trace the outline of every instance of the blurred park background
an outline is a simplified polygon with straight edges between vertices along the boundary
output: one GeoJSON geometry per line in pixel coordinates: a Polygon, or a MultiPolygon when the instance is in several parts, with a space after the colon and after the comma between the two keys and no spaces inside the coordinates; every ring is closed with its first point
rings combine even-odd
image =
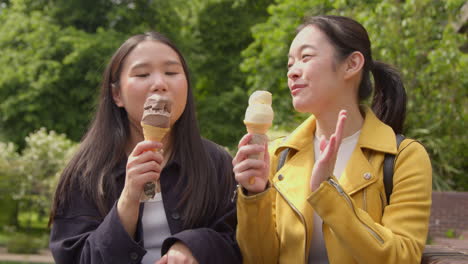
{"type": "Polygon", "coordinates": [[[404,78],[409,100],[404,135],[420,140],[426,147],[433,162],[434,190],[468,191],[467,125],[468,89],[468,45],[466,16],[467,2],[463,0],[248,0],[0,0],[0,227],[0,247],[6,247],[13,252],[32,252],[47,246],[48,233],[47,226],[49,208],[54,188],[61,170],[76,148],[88,125],[95,106],[102,73],[111,55],[125,39],[134,34],[155,30],[166,34],[181,48],[191,70],[197,105],[199,124],[204,136],[234,151],[238,140],[246,132],[242,121],[249,93],[258,89],[271,91],[274,96],[275,121],[271,137],[287,134],[306,117],[293,112],[286,79],[287,53],[296,28],[305,15],[332,14],[352,16],[368,29],[373,46],[374,59],[385,61],[399,68],[404,78]]]}

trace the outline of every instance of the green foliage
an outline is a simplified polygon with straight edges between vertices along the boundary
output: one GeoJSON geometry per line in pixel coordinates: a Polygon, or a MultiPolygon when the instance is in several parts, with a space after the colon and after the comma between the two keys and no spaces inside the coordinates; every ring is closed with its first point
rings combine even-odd
{"type": "MultiPolygon", "coordinates": [[[[239,65],[242,59],[240,54],[253,40],[249,28],[256,23],[265,20],[267,15],[266,8],[273,0],[252,1],[214,0],[193,7],[196,11],[197,15],[186,35],[190,35],[192,39],[189,46],[184,47],[188,56],[189,63],[194,73],[194,83],[198,114],[201,131],[203,135],[223,145],[234,146],[245,131],[245,128],[242,121],[247,104],[248,92],[245,82],[246,74],[240,71],[239,65]]],[[[263,90],[268,88],[263,86],[263,90]]]]}
{"type": "Polygon", "coordinates": [[[265,85],[275,94],[275,122],[288,130],[296,125],[298,119],[291,120],[292,112],[289,101],[284,99],[289,97],[289,92],[286,88],[286,56],[290,42],[294,35],[294,28],[300,24],[300,19],[305,15],[334,14],[353,17],[367,28],[372,42],[374,59],[379,60],[395,65],[401,71],[404,78],[409,100],[405,132],[406,136],[419,139],[426,147],[431,157],[433,165],[434,185],[435,189],[445,189],[468,190],[468,179],[466,175],[468,168],[466,153],[468,139],[464,128],[467,121],[468,76],[466,72],[468,60],[468,55],[461,52],[459,47],[468,41],[466,35],[458,34],[452,29],[455,16],[464,2],[463,0],[443,1],[432,0],[418,1],[369,0],[365,1],[336,0],[306,1],[278,0],[275,5],[269,7],[270,16],[266,22],[253,26],[254,41],[243,53],[242,69],[248,73],[248,82],[252,89],[259,89],[265,85]]]}
{"type": "Polygon", "coordinates": [[[17,233],[17,234],[12,235],[7,243],[7,250],[9,253],[24,254],[36,254],[38,253],[40,249],[44,248],[44,243],[42,239],[36,238],[31,238],[29,235],[21,233],[17,233]]]}
{"type": "Polygon", "coordinates": [[[53,23],[51,18],[38,11],[33,11],[29,14],[25,13],[24,1],[16,0],[12,4],[8,11],[0,14],[0,50],[3,54],[0,58],[0,63],[4,66],[0,75],[0,107],[1,112],[0,125],[3,137],[18,144],[23,148],[23,140],[26,135],[42,126],[67,134],[74,140],[80,139],[84,133],[90,119],[90,115],[95,105],[95,98],[104,63],[123,38],[121,34],[111,31],[98,30],[97,34],[91,35],[72,28],[63,29],[53,23]]]}
{"type": "Polygon", "coordinates": [[[26,143],[26,147],[21,154],[17,153],[13,144],[0,143],[0,152],[2,156],[0,167],[0,175],[2,179],[3,190],[2,194],[7,199],[20,202],[20,211],[28,212],[28,218],[22,222],[26,222],[26,226],[31,226],[32,221],[36,221],[32,217],[40,218],[46,216],[60,172],[71,157],[77,146],[77,145],[68,139],[62,134],[57,134],[53,131],[47,132],[43,127],[36,132],[31,134],[25,139],[26,143]],[[30,214],[29,211],[35,211],[37,214],[30,214]]]}
{"type": "Polygon", "coordinates": [[[456,237],[455,230],[451,228],[449,229],[445,232],[445,236],[448,238],[454,238],[456,237]]]}
{"type": "Polygon", "coordinates": [[[76,149],[76,145],[62,134],[57,134],[53,131],[47,132],[43,127],[39,130],[26,138],[26,147],[23,151],[20,159],[21,163],[19,174],[21,180],[18,184],[18,191],[13,195],[14,199],[21,200],[25,202],[26,209],[41,208],[40,210],[35,210],[42,216],[46,215],[53,195],[53,191],[60,173],[76,149]]]}
{"type": "MultiPolygon", "coordinates": [[[[242,121],[249,94],[254,90],[270,90],[274,95],[275,124],[272,129],[290,131],[305,117],[294,112],[291,106],[286,77],[287,54],[297,26],[305,15],[338,14],[354,17],[368,29],[373,45],[373,58],[393,64],[400,69],[404,77],[409,97],[406,136],[416,138],[423,142],[431,155],[434,171],[434,185],[436,189],[468,190],[468,179],[465,175],[468,170],[466,151],[468,139],[463,127],[467,120],[467,55],[460,52],[459,47],[467,41],[467,36],[455,33],[452,24],[465,0],[409,0],[405,1],[383,0],[323,0],[305,1],[283,0],[189,0],[121,0],[117,1],[99,0],[0,0],[0,62],[3,66],[0,72],[0,141],[12,142],[19,147],[0,145],[11,157],[0,162],[1,180],[20,173],[21,165],[11,165],[22,160],[14,156],[28,144],[23,140],[26,136],[42,127],[66,134],[71,140],[78,141],[86,130],[94,109],[103,70],[109,57],[128,36],[153,29],[166,34],[180,47],[187,59],[191,70],[201,131],[204,136],[232,149],[245,131],[242,121]]],[[[0,188],[4,186],[11,182],[1,181],[0,188]]],[[[10,190],[6,190],[2,195],[9,195],[10,190]]]]}

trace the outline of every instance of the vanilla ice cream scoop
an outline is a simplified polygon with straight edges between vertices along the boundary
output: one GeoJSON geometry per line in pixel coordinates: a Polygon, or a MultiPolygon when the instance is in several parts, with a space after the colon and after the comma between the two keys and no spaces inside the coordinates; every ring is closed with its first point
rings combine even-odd
{"type": "MultiPolygon", "coordinates": [[[[267,91],[256,91],[249,97],[249,105],[246,110],[244,122],[245,124],[249,123],[258,124],[272,124],[274,113],[271,106],[272,102],[272,94],[267,91]]],[[[264,133],[267,131],[263,132],[264,133]]]]}

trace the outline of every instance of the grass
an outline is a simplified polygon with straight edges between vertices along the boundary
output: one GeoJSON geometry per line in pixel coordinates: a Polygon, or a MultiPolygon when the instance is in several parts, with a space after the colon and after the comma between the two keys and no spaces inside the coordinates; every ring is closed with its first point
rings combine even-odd
{"type": "Polygon", "coordinates": [[[2,232],[0,232],[0,247],[5,247],[10,237],[9,235],[2,232]]]}
{"type": "MultiPolygon", "coordinates": [[[[47,228],[47,219],[44,217],[40,217],[38,213],[34,212],[29,212],[25,213],[20,213],[18,217],[19,227],[11,226],[4,226],[0,231],[0,246],[7,248],[8,251],[12,253],[29,254],[34,253],[48,246],[48,239],[49,231],[47,228]]],[[[5,262],[0,262],[1,264],[5,262]]]]}

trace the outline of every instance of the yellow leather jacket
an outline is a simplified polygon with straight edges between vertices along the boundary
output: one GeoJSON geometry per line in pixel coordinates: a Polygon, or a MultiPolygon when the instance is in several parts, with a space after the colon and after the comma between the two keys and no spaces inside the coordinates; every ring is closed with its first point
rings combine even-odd
{"type": "Polygon", "coordinates": [[[402,142],[397,151],[395,134],[391,128],[379,120],[371,110],[367,109],[365,119],[357,145],[339,181],[334,178],[324,182],[314,193],[310,192],[310,176],[314,164],[313,133],[315,129],[315,119],[313,115],[300,125],[289,137],[274,148],[270,149],[271,162],[270,187],[262,193],[252,196],[246,196],[239,188],[237,206],[238,221],[237,237],[245,263],[307,263],[313,228],[313,214],[314,210],[320,215],[324,223],[322,227],[330,264],[365,263],[419,263],[426,240],[430,213],[432,185],[432,171],[429,157],[423,146],[416,141],[407,139],[402,142]],[[393,179],[394,185],[389,206],[387,204],[383,182],[383,162],[385,153],[396,154],[393,179]],[[276,169],[279,154],[285,147],[292,149],[284,165],[277,173],[276,169]]]}

